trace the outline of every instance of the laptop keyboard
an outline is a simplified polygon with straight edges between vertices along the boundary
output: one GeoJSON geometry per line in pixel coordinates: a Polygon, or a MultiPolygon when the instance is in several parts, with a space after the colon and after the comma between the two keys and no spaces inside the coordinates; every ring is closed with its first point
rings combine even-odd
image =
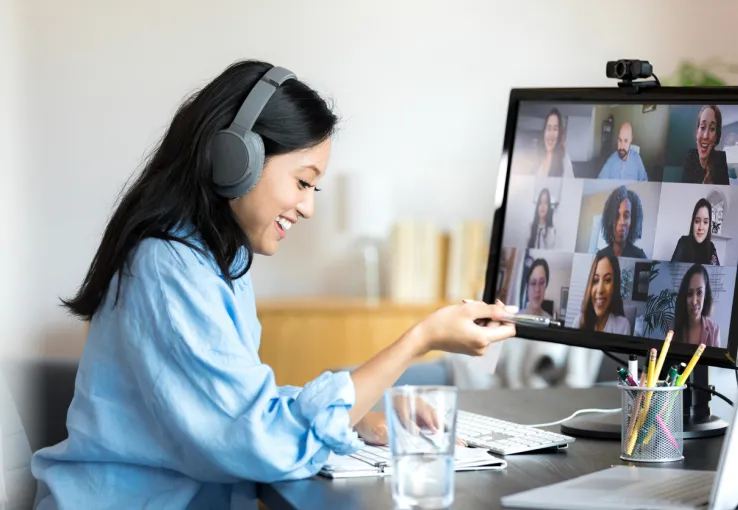
{"type": "Polygon", "coordinates": [[[465,411],[458,411],[457,422],[457,436],[470,446],[484,448],[498,455],[507,455],[557,447],[565,447],[576,440],[572,437],[482,415],[465,411]]]}
{"type": "Polygon", "coordinates": [[[700,473],[692,474],[688,477],[675,476],[674,478],[655,484],[651,481],[631,484],[623,489],[627,496],[614,495],[612,502],[627,504],[630,500],[636,500],[640,503],[644,503],[646,499],[650,502],[681,504],[697,507],[706,507],[708,503],[710,494],[714,480],[715,472],[706,471],[700,473]]]}

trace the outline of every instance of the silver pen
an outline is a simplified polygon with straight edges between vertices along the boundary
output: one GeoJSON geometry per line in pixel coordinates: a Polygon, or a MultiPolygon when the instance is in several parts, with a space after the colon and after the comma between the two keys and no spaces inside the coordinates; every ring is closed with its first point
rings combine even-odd
{"type": "MultiPolygon", "coordinates": [[[[522,326],[539,327],[545,328],[548,327],[561,327],[563,326],[561,322],[550,319],[547,317],[525,314],[518,314],[516,315],[512,315],[505,319],[502,319],[496,322],[505,323],[511,323],[522,326]]],[[[474,322],[482,326],[486,326],[493,319],[479,319],[474,322]]]]}

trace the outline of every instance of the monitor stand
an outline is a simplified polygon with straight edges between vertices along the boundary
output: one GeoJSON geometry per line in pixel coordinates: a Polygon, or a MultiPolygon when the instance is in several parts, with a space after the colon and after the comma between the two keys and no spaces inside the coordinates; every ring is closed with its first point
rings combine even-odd
{"type": "MultiPolygon", "coordinates": [[[[684,439],[713,437],[723,435],[729,424],[724,420],[711,414],[709,403],[712,397],[710,393],[692,388],[686,388],[683,394],[683,435],[684,439]]],[[[604,415],[586,415],[572,419],[561,425],[561,432],[567,435],[585,438],[621,440],[621,413],[612,413],[604,415]]],[[[709,374],[708,367],[703,365],[696,365],[688,381],[703,387],[709,387],[709,374]]],[[[667,367],[674,363],[663,363],[667,367]]]]}

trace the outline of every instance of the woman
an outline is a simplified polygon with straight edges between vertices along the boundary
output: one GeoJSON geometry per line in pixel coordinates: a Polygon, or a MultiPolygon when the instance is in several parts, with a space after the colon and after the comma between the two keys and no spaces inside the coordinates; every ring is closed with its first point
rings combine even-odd
{"type": "Polygon", "coordinates": [[[67,422],[68,440],[35,453],[31,468],[39,483],[39,508],[106,508],[114,502],[120,508],[255,508],[255,483],[308,477],[318,472],[331,452],[348,453],[360,448],[359,436],[370,442],[387,441],[383,414],[367,413],[414,359],[433,349],[480,356],[489,343],[513,336],[515,328],[497,323],[507,316],[503,306],[469,302],[440,309],[412,327],[395,342],[352,373],[325,373],[302,388],[276,386],[272,370],[258,359],[260,329],[249,270],[254,254],[272,255],[297,222],[312,217],[317,184],[325,174],[336,118],[319,94],[295,78],[278,79],[279,68],[251,60],[232,65],[181,106],[159,146],[114,213],[78,294],[64,304],[76,315],[91,322],[67,422]],[[253,177],[245,176],[243,152],[224,150],[231,140],[215,134],[234,123],[233,132],[249,126],[240,114],[253,110],[254,156],[262,142],[266,164],[252,167],[253,177]],[[473,321],[490,316],[497,327],[481,327],[473,321]],[[237,172],[220,172],[231,163],[237,172]],[[257,86],[264,104],[258,104],[257,86]]]}
{"type": "Polygon", "coordinates": [[[545,120],[543,131],[543,150],[542,159],[536,172],[536,177],[561,177],[574,178],[572,162],[566,152],[563,144],[564,136],[564,128],[563,119],[558,109],[555,108],[550,111],[545,120]]]}
{"type": "Polygon", "coordinates": [[[712,221],[712,208],[710,202],[702,197],[696,204],[693,211],[690,226],[690,231],[689,235],[681,236],[677,244],[671,259],[672,262],[686,262],[713,265],[720,265],[715,246],[711,241],[712,221]]]}
{"type": "Polygon", "coordinates": [[[526,288],[527,304],[522,313],[552,318],[550,314],[541,308],[545,297],[545,293],[549,280],[550,273],[547,261],[543,259],[535,259],[527,273],[526,288]]]}
{"type": "Polygon", "coordinates": [[[715,148],[720,144],[722,129],[722,117],[720,109],[715,105],[705,105],[699,112],[696,125],[696,148],[688,150],[683,173],[682,181],[686,183],[730,185],[726,153],[715,148]]]}
{"type": "Polygon", "coordinates": [[[708,317],[711,313],[713,301],[708,273],[702,264],[693,264],[682,279],[676,299],[673,330],[674,334],[674,341],[698,345],[702,343],[709,347],[722,347],[721,342],[719,325],[708,317]]]}
{"type": "MultiPolygon", "coordinates": [[[[582,303],[581,312],[574,321],[574,327],[584,330],[624,335],[631,335],[630,323],[625,316],[622,297],[620,292],[621,284],[621,272],[618,258],[612,255],[598,253],[595,257],[591,267],[582,303]]],[[[573,347],[568,352],[567,371],[564,381],[567,386],[574,387],[588,387],[595,383],[604,355],[602,351],[573,347]]]]}
{"type": "Polygon", "coordinates": [[[597,252],[597,257],[604,256],[646,259],[646,253],[639,247],[634,243],[641,238],[643,221],[643,209],[640,197],[633,191],[628,189],[624,186],[619,186],[609,195],[604,206],[601,222],[601,231],[607,246],[597,252]]]}
{"type": "Polygon", "coordinates": [[[550,192],[547,188],[543,188],[539,194],[533,220],[531,224],[531,230],[528,243],[528,249],[553,249],[556,238],[556,230],[553,224],[553,209],[551,205],[551,197],[550,192]]]}
{"type": "Polygon", "coordinates": [[[630,335],[630,324],[625,316],[623,302],[621,294],[621,273],[618,259],[611,255],[597,255],[593,261],[584,295],[581,312],[575,322],[579,329],[625,335],[630,335]]]}

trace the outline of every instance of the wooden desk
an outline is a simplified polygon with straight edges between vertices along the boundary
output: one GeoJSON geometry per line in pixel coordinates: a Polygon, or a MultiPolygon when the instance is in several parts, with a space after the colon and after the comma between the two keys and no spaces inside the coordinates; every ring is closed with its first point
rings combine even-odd
{"type": "MultiPolygon", "coordinates": [[[[553,453],[523,454],[506,457],[509,466],[503,472],[456,472],[454,510],[501,509],[500,500],[502,496],[569,479],[616,465],[629,465],[619,459],[620,441],[598,441],[578,438],[567,450],[553,453]]],[[[502,390],[465,392],[460,393],[460,408],[526,424],[555,421],[566,417],[576,410],[584,408],[615,408],[620,406],[620,396],[617,389],[609,386],[590,389],[502,390]]],[[[305,480],[259,486],[259,498],[272,510],[374,510],[393,509],[390,478],[368,478],[331,481],[320,476],[305,480]]],[[[723,437],[704,439],[685,440],[685,459],[679,462],[645,466],[709,470],[716,470],[723,437]]],[[[559,425],[548,429],[559,432],[559,425]]]]}
{"type": "MultiPolygon", "coordinates": [[[[257,303],[257,313],[262,326],[260,353],[261,361],[273,367],[277,384],[302,386],[326,370],[358,365],[364,362],[400,337],[408,328],[446,303],[407,304],[384,301],[373,307],[363,301],[343,298],[327,299],[262,300],[257,303]]],[[[437,357],[440,353],[430,353],[427,358],[437,357]]]]}

